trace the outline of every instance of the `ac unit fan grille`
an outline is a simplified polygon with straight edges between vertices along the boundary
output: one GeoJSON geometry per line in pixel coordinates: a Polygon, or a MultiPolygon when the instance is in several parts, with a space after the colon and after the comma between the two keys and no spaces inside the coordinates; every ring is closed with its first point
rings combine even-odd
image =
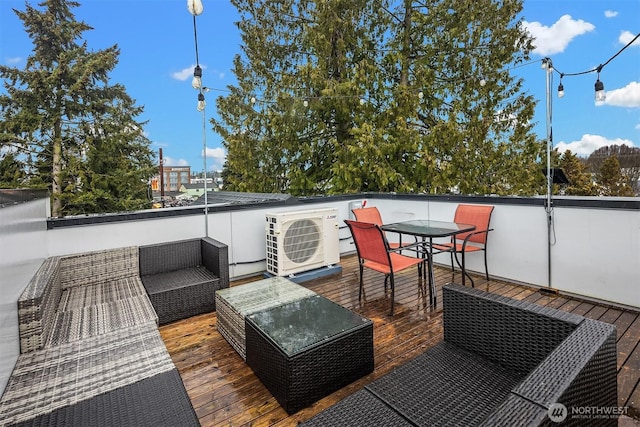
{"type": "Polygon", "coordinates": [[[286,231],[283,240],[283,249],[288,259],[295,263],[304,263],[313,257],[320,248],[322,233],[316,222],[308,219],[301,219],[293,222],[286,231]]]}

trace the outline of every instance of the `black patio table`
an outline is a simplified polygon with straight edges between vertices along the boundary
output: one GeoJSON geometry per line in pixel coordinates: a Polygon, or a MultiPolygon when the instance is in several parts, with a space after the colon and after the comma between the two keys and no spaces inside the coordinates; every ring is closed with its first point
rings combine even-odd
{"type": "MultiPolygon", "coordinates": [[[[422,237],[423,247],[422,255],[427,258],[429,273],[429,279],[430,301],[431,305],[436,305],[435,286],[435,281],[433,269],[433,239],[436,238],[448,237],[475,230],[475,225],[466,224],[434,220],[408,220],[389,224],[385,224],[381,227],[383,231],[422,237]]],[[[463,266],[462,275],[462,284],[465,285],[465,277],[467,274],[463,266]]]]}
{"type": "Polygon", "coordinates": [[[246,345],[246,361],[258,377],[286,411],[291,414],[305,407],[373,371],[374,365],[373,342],[373,322],[320,295],[314,295],[248,315],[245,319],[246,345]]]}

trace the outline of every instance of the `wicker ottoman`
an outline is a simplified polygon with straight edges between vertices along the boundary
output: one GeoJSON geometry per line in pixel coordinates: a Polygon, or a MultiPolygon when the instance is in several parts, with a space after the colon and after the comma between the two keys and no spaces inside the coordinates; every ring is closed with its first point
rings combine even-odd
{"type": "Polygon", "coordinates": [[[245,342],[245,317],[251,314],[304,298],[316,293],[283,277],[276,276],[271,278],[243,285],[216,291],[217,327],[219,332],[246,361],[245,342]]]}
{"type": "Polygon", "coordinates": [[[245,318],[247,363],[286,411],[291,414],[373,371],[374,366],[373,347],[373,322],[319,295],[315,295],[250,315],[245,318]]]}

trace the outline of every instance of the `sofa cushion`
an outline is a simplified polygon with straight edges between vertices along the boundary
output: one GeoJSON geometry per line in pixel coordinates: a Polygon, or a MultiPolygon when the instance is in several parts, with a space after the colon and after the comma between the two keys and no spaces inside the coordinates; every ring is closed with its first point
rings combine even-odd
{"type": "Polygon", "coordinates": [[[160,325],[215,310],[215,291],[223,287],[220,279],[204,267],[186,269],[152,275],[143,276],[142,281],[149,295],[150,300],[158,316],[160,325]]]}
{"type": "Polygon", "coordinates": [[[416,358],[365,387],[417,425],[474,425],[478,423],[508,396],[511,390],[522,378],[521,374],[498,365],[449,343],[442,342],[416,358]]]}

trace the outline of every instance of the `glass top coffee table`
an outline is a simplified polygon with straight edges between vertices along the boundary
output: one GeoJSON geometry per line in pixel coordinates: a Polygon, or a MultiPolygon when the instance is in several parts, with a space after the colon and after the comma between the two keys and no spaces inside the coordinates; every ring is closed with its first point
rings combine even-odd
{"type": "Polygon", "coordinates": [[[293,413],[373,371],[373,322],[319,295],[316,294],[245,316],[246,348],[246,362],[288,413],[293,413]]]}
{"type": "Polygon", "coordinates": [[[316,294],[314,292],[283,277],[277,276],[250,283],[219,290],[216,293],[217,329],[221,334],[240,355],[244,359],[246,359],[245,340],[245,316],[316,294]]]}

